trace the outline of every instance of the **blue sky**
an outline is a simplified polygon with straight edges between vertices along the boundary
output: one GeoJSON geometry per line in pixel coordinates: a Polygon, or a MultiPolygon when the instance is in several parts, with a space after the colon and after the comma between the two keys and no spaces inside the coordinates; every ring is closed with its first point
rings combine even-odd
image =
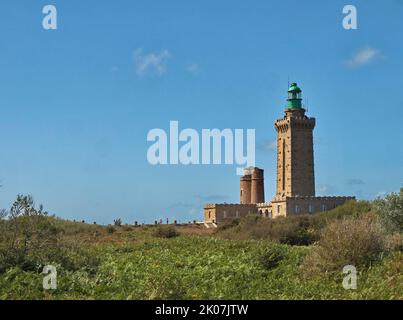
{"type": "Polygon", "coordinates": [[[403,1],[245,1],[113,1],[77,0],[61,1],[3,0],[0,7],[0,207],[8,207],[19,193],[31,194],[52,213],[65,218],[108,223],[119,216],[125,222],[147,222],[166,217],[182,221],[201,219],[203,202],[238,202],[238,178],[235,174],[235,165],[185,166],[151,166],[147,161],[147,132],[154,128],[169,129],[169,120],[178,120],[180,128],[245,128],[256,128],[256,164],[265,169],[266,198],[270,201],[275,189],[275,151],[271,145],[276,136],[273,121],[283,116],[288,80],[298,82],[309,101],[309,115],[316,117],[315,141],[316,185],[318,194],[351,195],[370,200],[380,194],[397,190],[403,185],[403,93],[403,1]],[[42,8],[48,4],[56,5],[58,12],[58,30],[42,29],[42,8]],[[342,9],[345,4],[354,4],[358,11],[358,30],[344,30],[342,9]]]}

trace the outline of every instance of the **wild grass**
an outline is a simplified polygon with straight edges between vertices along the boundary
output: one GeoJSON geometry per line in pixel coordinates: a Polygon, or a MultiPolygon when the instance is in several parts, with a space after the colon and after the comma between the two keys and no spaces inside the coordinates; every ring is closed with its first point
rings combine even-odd
{"type": "Polygon", "coordinates": [[[262,220],[258,217],[250,217],[222,225],[216,233],[199,225],[176,226],[113,226],[114,232],[110,233],[105,226],[66,221],[38,213],[43,212],[29,204],[27,213],[37,217],[31,221],[30,216],[1,219],[0,265],[4,266],[0,272],[0,299],[403,299],[403,268],[402,235],[388,231],[379,223],[375,214],[371,212],[371,204],[364,202],[351,202],[330,212],[317,215],[275,220],[262,220]],[[358,272],[357,290],[345,290],[342,286],[342,264],[356,264],[358,272]],[[43,276],[40,268],[46,264],[55,264],[58,273],[56,290],[44,290],[42,286],[43,276]],[[39,239],[44,236],[48,245],[37,247],[31,240],[39,239]],[[11,251],[11,259],[16,252],[21,260],[4,260],[11,251]],[[33,262],[34,268],[26,266],[26,261],[33,262]],[[315,270],[314,276],[310,276],[311,270],[315,270]]]}

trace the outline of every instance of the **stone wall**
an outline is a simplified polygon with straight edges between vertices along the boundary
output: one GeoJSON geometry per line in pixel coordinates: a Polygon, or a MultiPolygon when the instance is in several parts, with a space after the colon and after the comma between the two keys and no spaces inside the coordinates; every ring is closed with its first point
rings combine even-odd
{"type": "Polygon", "coordinates": [[[207,223],[221,223],[223,220],[231,218],[241,218],[246,216],[249,214],[257,214],[257,209],[256,204],[207,204],[204,208],[204,221],[207,223]]]}
{"type": "Polygon", "coordinates": [[[273,218],[280,216],[288,216],[304,214],[311,214],[331,210],[343,204],[347,201],[356,199],[353,197],[334,197],[330,196],[328,197],[288,197],[284,200],[279,200],[273,199],[272,204],[273,218]]]}

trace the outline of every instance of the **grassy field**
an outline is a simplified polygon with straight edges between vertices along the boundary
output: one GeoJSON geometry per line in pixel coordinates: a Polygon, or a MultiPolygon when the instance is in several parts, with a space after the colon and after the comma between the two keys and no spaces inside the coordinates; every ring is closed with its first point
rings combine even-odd
{"type": "Polygon", "coordinates": [[[393,253],[369,269],[359,273],[357,290],[344,290],[342,286],[342,275],[323,276],[312,279],[305,279],[300,265],[303,258],[312,248],[305,246],[292,246],[272,243],[262,240],[227,240],[217,239],[208,234],[194,236],[189,228],[183,228],[184,235],[170,239],[157,239],[152,236],[152,228],[138,228],[132,231],[119,230],[111,236],[100,227],[90,229],[98,229],[99,234],[91,236],[97,239],[96,244],[88,245],[93,240],[87,231],[75,234],[76,239],[87,245],[90,254],[98,258],[94,265],[87,264],[78,270],[73,271],[65,270],[62,266],[58,266],[58,289],[45,291],[42,287],[43,275],[37,272],[23,271],[18,267],[9,269],[0,276],[0,299],[7,299],[242,299],[403,299],[403,257],[401,252],[393,253]],[[267,247],[278,246],[284,249],[285,255],[277,267],[268,270],[261,264],[261,258],[267,247]]]}
{"type": "MultiPolygon", "coordinates": [[[[315,228],[321,229],[327,224],[317,217],[281,221],[263,230],[271,230],[266,236],[262,232],[260,220],[253,225],[250,218],[227,225],[215,231],[196,225],[176,226],[172,235],[156,226],[100,226],[45,217],[58,232],[61,254],[56,252],[44,257],[28,259],[27,253],[20,262],[10,264],[0,272],[0,299],[403,299],[403,254],[400,246],[383,251],[367,264],[357,266],[358,280],[356,290],[345,290],[342,285],[343,276],[341,268],[312,274],[306,258],[323,245],[326,236],[323,232],[315,237],[315,228]],[[44,275],[40,273],[45,262],[57,266],[57,290],[44,290],[42,284],[44,275]],[[309,245],[300,245],[301,236],[309,245]],[[299,243],[290,245],[290,239],[299,243]],[[278,240],[269,239],[269,234],[278,240]],[[26,260],[37,262],[28,264],[26,260]]],[[[340,213],[330,213],[332,220],[343,219],[340,213]]],[[[346,208],[360,214],[361,210],[355,203],[353,208],[346,208]]],[[[361,238],[354,238],[352,244],[359,242],[361,238]]],[[[400,241],[402,236],[394,234],[400,241]]],[[[39,250],[47,250],[43,246],[39,250]]]]}

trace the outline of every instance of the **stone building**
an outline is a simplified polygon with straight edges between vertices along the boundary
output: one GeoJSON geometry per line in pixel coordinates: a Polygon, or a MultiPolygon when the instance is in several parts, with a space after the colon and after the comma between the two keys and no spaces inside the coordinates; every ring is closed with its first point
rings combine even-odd
{"type": "Polygon", "coordinates": [[[277,132],[277,160],[276,193],[273,199],[269,202],[265,202],[264,189],[264,174],[263,169],[255,168],[247,168],[244,175],[240,179],[240,204],[207,204],[204,208],[204,223],[219,223],[228,218],[239,218],[251,214],[257,214],[269,218],[302,214],[310,214],[330,210],[356,197],[346,197],[332,196],[316,197],[315,190],[313,136],[316,120],[306,115],[306,110],[303,108],[301,90],[296,83],[292,83],[288,90],[287,104],[283,118],[276,121],[274,125],[277,132]]]}
{"type": "Polygon", "coordinates": [[[240,182],[240,204],[250,204],[261,203],[265,201],[264,194],[264,169],[254,168],[249,168],[245,169],[245,175],[241,177],[240,182]]]}

